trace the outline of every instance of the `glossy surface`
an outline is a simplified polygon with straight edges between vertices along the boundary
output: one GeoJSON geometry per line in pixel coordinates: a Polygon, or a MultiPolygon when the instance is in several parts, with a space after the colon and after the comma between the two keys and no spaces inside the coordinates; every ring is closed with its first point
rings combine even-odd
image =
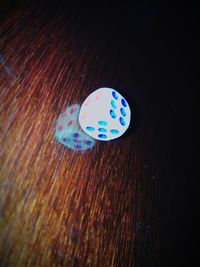
{"type": "Polygon", "coordinates": [[[114,100],[113,101],[112,99],[111,104],[114,109],[116,109],[116,104],[114,100]]]}
{"type": "MultiPolygon", "coordinates": [[[[197,198],[199,194],[198,173],[194,175],[193,170],[198,164],[198,156],[192,151],[198,147],[194,141],[197,134],[195,127],[198,121],[195,104],[198,98],[193,89],[195,85],[194,80],[189,78],[189,70],[194,65],[189,63],[194,47],[188,47],[192,37],[191,32],[197,21],[194,15],[184,21],[183,16],[167,16],[168,9],[162,14],[159,8],[155,8],[141,4],[128,9],[69,9],[63,5],[64,1],[39,1],[35,0],[16,11],[16,6],[9,12],[9,4],[16,1],[1,1],[1,13],[4,17],[0,25],[1,29],[0,100],[0,266],[6,267],[161,267],[196,266],[192,262],[194,254],[189,253],[194,245],[193,238],[198,235],[197,217],[199,210],[197,198]],[[134,122],[132,130],[126,137],[110,142],[98,142],[92,151],[81,153],[70,150],[55,141],[54,134],[56,120],[66,107],[74,103],[80,103],[89,93],[103,85],[125,90],[134,102],[134,122]]],[[[194,36],[199,36],[197,28],[194,36]]]]}
{"type": "Polygon", "coordinates": [[[98,124],[103,126],[107,126],[109,124],[105,121],[99,121],[98,124]]]}
{"type": "Polygon", "coordinates": [[[107,129],[103,128],[99,128],[98,131],[103,132],[107,132],[107,129]]]}
{"type": "Polygon", "coordinates": [[[119,120],[121,125],[124,126],[126,125],[126,123],[123,117],[120,117],[119,120]]]}
{"type": "Polygon", "coordinates": [[[127,104],[124,98],[123,100],[122,98],[121,103],[124,107],[127,107],[127,104]]]}
{"type": "Polygon", "coordinates": [[[112,93],[112,97],[113,96],[115,100],[118,100],[118,96],[117,92],[113,91],[112,93]]]}
{"type": "Polygon", "coordinates": [[[116,114],[114,110],[110,110],[110,115],[114,120],[116,118],[116,114]]]}
{"type": "Polygon", "coordinates": [[[95,128],[91,126],[87,126],[89,127],[86,127],[86,130],[90,132],[96,131],[95,130],[95,128]]]}
{"type": "MultiPolygon", "coordinates": [[[[92,149],[95,144],[95,143],[94,139],[89,136],[84,132],[82,130],[78,122],[78,117],[80,109],[80,105],[74,104],[65,108],[67,109],[62,113],[61,113],[56,121],[55,130],[54,136],[56,141],[57,141],[63,145],[67,148],[70,149],[77,151],[84,151],[90,149],[92,149]]],[[[95,129],[93,128],[92,128],[93,131],[95,129]]],[[[89,128],[91,131],[91,127],[89,128]]]]}
{"type": "Polygon", "coordinates": [[[126,112],[125,112],[124,108],[121,108],[120,110],[121,114],[125,117],[126,116],[126,112]]]}
{"type": "Polygon", "coordinates": [[[118,134],[119,132],[119,131],[115,129],[111,129],[110,132],[113,134],[118,134]]]}

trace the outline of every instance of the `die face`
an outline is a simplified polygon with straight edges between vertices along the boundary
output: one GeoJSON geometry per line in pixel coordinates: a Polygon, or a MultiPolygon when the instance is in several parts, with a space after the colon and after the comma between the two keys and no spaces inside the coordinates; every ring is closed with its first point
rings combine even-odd
{"type": "Polygon", "coordinates": [[[69,107],[58,117],[56,123],[55,136],[56,140],[66,147],[77,151],[84,151],[90,149],[94,146],[95,142],[93,138],[89,136],[81,130],[81,128],[78,122],[78,117],[80,109],[80,105],[73,105],[69,107]]]}
{"type": "Polygon", "coordinates": [[[83,131],[84,131],[89,135],[96,139],[104,141],[108,141],[119,137],[128,129],[130,122],[131,117],[131,113],[129,105],[125,98],[119,93],[115,90],[110,88],[100,88],[95,91],[88,96],[83,103],[80,110],[79,117],[79,122],[83,131]]]}

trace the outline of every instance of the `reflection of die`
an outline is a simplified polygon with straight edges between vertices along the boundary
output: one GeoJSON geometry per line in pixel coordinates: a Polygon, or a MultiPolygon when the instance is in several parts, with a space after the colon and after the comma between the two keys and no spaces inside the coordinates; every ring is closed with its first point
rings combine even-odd
{"type": "Polygon", "coordinates": [[[69,107],[67,107],[66,111],[61,114],[58,118],[56,122],[56,125],[55,138],[66,147],[67,147],[74,150],[82,151],[90,149],[94,146],[95,142],[94,139],[89,136],[82,131],[78,122],[78,117],[80,109],[80,105],[73,105],[69,107]]]}
{"type": "Polygon", "coordinates": [[[79,122],[83,131],[84,131],[89,135],[96,139],[106,141],[114,139],[120,137],[128,129],[130,122],[131,117],[131,113],[130,108],[127,102],[122,95],[115,90],[110,88],[100,88],[92,93],[86,98],[81,107],[79,115],[79,122]]]}
{"type": "Polygon", "coordinates": [[[65,112],[61,113],[56,122],[56,137],[57,139],[61,139],[61,138],[66,131],[76,131],[77,128],[79,128],[78,120],[77,120],[79,113],[80,109],[80,105],[75,104],[71,106],[66,108],[65,112]]]}

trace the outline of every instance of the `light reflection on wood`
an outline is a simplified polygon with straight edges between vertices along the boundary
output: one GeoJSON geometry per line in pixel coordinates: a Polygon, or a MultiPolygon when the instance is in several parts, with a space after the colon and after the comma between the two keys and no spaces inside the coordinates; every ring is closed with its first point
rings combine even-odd
{"type": "MultiPolygon", "coordinates": [[[[102,86],[102,81],[116,88],[120,79],[114,72],[115,67],[111,63],[107,65],[104,55],[107,46],[103,43],[99,46],[94,35],[88,35],[83,32],[76,14],[65,14],[59,9],[52,14],[42,5],[34,5],[25,12],[17,13],[3,21],[1,27],[4,34],[1,38],[1,52],[10,68],[15,67],[12,73],[17,73],[18,80],[14,78],[6,72],[5,68],[1,63],[0,70],[0,143],[1,147],[0,154],[0,232],[0,260],[3,266],[52,266],[134,266],[135,257],[142,257],[141,249],[145,233],[137,234],[135,226],[137,220],[143,218],[146,209],[151,208],[151,203],[148,188],[144,189],[144,160],[151,160],[152,148],[147,145],[149,141],[143,126],[135,134],[113,142],[98,142],[91,152],[78,153],[65,148],[54,140],[55,122],[59,114],[69,105],[73,103],[81,103],[90,92],[102,86]]],[[[124,76],[124,81],[128,79],[124,76]]]]}

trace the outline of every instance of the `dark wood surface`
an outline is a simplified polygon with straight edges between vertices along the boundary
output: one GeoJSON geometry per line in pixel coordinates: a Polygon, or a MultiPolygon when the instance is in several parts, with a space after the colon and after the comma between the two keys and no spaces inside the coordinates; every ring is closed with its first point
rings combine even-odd
{"type": "Polygon", "coordinates": [[[188,155],[193,155],[195,133],[193,126],[194,117],[189,117],[195,106],[195,84],[188,71],[192,56],[189,51],[191,39],[190,22],[196,23],[196,16],[167,16],[157,7],[137,5],[132,9],[67,8],[62,2],[52,4],[38,1],[22,4],[21,0],[19,5],[11,8],[4,3],[1,22],[0,51],[0,221],[0,266],[30,267],[35,266],[132,266],[140,267],[171,266],[191,266],[188,260],[189,246],[192,242],[191,228],[195,229],[195,193],[196,179],[191,173],[188,155]],[[75,103],[81,104],[88,94],[102,86],[113,87],[127,95],[132,107],[132,126],[126,137],[110,142],[98,142],[92,150],[81,153],[65,148],[54,139],[55,120],[66,107],[75,103]]]}

